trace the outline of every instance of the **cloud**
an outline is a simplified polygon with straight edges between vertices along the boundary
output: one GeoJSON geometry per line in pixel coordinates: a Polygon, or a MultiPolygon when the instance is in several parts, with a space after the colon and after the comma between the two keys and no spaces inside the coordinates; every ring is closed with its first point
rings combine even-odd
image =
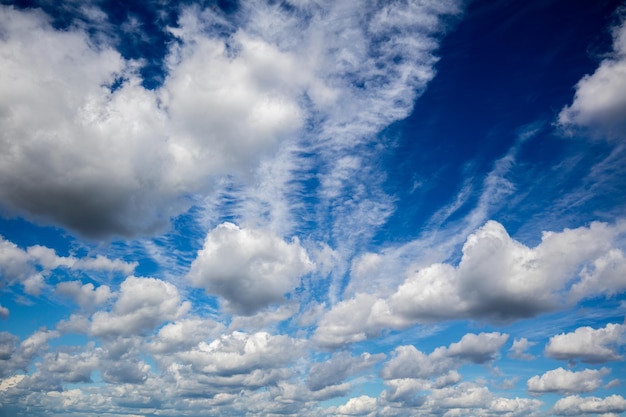
{"type": "Polygon", "coordinates": [[[538,375],[534,376],[527,381],[528,390],[532,394],[540,394],[557,392],[563,394],[585,393],[594,391],[602,385],[602,378],[611,372],[608,368],[603,368],[598,370],[588,369],[577,372],[566,370],[562,368],[559,368],[549,371],[540,376],[538,375]]]}
{"type": "Polygon", "coordinates": [[[393,352],[393,357],[384,366],[381,371],[381,376],[387,380],[405,378],[420,378],[425,379],[441,375],[468,362],[482,364],[492,361],[498,356],[501,348],[508,339],[508,335],[494,332],[475,334],[469,333],[463,336],[459,342],[452,343],[447,347],[440,347],[427,355],[417,349],[413,345],[399,346],[393,352]]]}
{"type": "Polygon", "coordinates": [[[160,329],[156,335],[152,338],[147,347],[149,351],[159,354],[165,354],[187,350],[195,346],[202,341],[224,330],[224,326],[221,324],[209,319],[193,318],[187,318],[172,323],[168,323],[160,329]]]}
{"type": "Polygon", "coordinates": [[[524,338],[516,338],[513,343],[513,344],[509,350],[509,357],[526,360],[531,360],[536,357],[526,352],[531,347],[537,344],[536,342],[531,342],[524,338]]]}
{"type": "MultiPolygon", "coordinates": [[[[456,318],[483,318],[495,321],[507,321],[535,316],[543,312],[555,310],[564,304],[561,292],[567,290],[567,285],[580,271],[583,265],[594,261],[608,253],[615,238],[624,232],[622,223],[615,226],[599,223],[576,229],[566,229],[562,232],[544,232],[541,243],[536,248],[530,248],[511,238],[502,225],[494,221],[490,221],[468,237],[462,249],[463,255],[458,267],[445,264],[436,264],[422,269],[411,275],[407,279],[389,299],[391,309],[404,317],[417,321],[431,321],[456,318]]],[[[611,282],[607,282],[600,289],[585,287],[588,292],[578,291],[578,299],[593,294],[602,293],[604,288],[611,287],[611,282]]]]}
{"type": "Polygon", "coordinates": [[[289,243],[268,231],[246,228],[242,229],[231,223],[223,223],[208,233],[203,247],[194,261],[187,277],[194,286],[204,288],[209,293],[221,296],[225,301],[225,306],[228,310],[245,315],[250,315],[271,304],[284,301],[284,295],[297,287],[301,276],[313,270],[314,266],[296,238],[289,243]]]}
{"type": "Polygon", "coordinates": [[[613,28],[613,50],[610,57],[603,60],[593,74],[584,76],[576,85],[576,92],[572,104],[563,108],[558,117],[558,123],[567,130],[578,127],[588,129],[592,134],[602,136],[611,139],[623,140],[626,129],[626,99],[622,93],[626,88],[626,20],[623,20],[620,25],[613,28]]]}
{"type": "Polygon", "coordinates": [[[7,240],[0,236],[0,275],[10,286],[17,282],[23,286],[26,293],[36,295],[45,287],[45,279],[53,269],[64,268],[76,271],[98,271],[132,273],[138,262],[128,262],[118,259],[112,260],[99,254],[94,258],[78,258],[71,256],[66,257],[58,256],[55,250],[39,245],[31,246],[24,250],[20,248],[14,243],[7,240]]]}
{"type": "Polygon", "coordinates": [[[48,353],[44,355],[42,363],[38,367],[39,370],[48,374],[54,378],[58,378],[65,382],[73,383],[84,382],[92,382],[91,373],[99,367],[100,360],[93,350],[89,350],[78,354],[71,354],[64,352],[48,353]]]}
{"type": "Polygon", "coordinates": [[[346,379],[373,366],[375,364],[385,358],[385,354],[378,354],[372,355],[368,353],[364,353],[358,356],[353,356],[346,352],[339,352],[332,355],[329,360],[322,362],[313,364],[310,369],[306,380],[308,388],[314,391],[318,391],[330,386],[339,385],[346,379]]]}
{"type": "Polygon", "coordinates": [[[1,305],[0,306],[0,319],[6,319],[8,318],[10,313],[9,309],[1,305]]]}
{"type": "Polygon", "coordinates": [[[145,278],[130,276],[120,286],[119,296],[110,311],[98,311],[92,315],[90,329],[91,334],[102,337],[107,337],[123,335],[134,335],[152,331],[156,327],[164,322],[178,319],[192,307],[188,301],[182,301],[182,297],[175,286],[167,282],[153,278],[145,278]]]}
{"type": "Polygon", "coordinates": [[[346,403],[335,408],[334,413],[338,415],[345,416],[355,416],[372,415],[376,410],[376,399],[368,396],[362,396],[349,399],[346,403]]]}
{"type": "MultiPolygon", "coordinates": [[[[583,299],[599,295],[610,295],[622,289],[626,266],[621,263],[621,251],[615,248],[625,231],[625,222],[619,221],[613,225],[595,222],[586,227],[566,229],[561,232],[544,232],[540,244],[533,249],[510,237],[502,225],[494,221],[489,221],[465,239],[459,264],[437,263],[409,269],[404,280],[390,296],[361,292],[334,305],[320,320],[313,339],[324,346],[334,346],[361,341],[379,335],[384,328],[402,329],[417,323],[429,323],[454,319],[474,319],[500,323],[533,317],[539,314],[564,308],[583,299]]],[[[375,264],[380,260],[374,256],[368,256],[366,263],[375,264]]],[[[363,259],[357,263],[359,269],[365,268],[363,259]]]]}
{"type": "Polygon", "coordinates": [[[592,397],[581,397],[577,395],[563,398],[557,401],[551,410],[557,415],[570,416],[593,414],[607,414],[614,413],[619,414],[626,411],[626,399],[619,395],[613,395],[604,398],[592,397]]]}
{"type": "Polygon", "coordinates": [[[92,283],[83,284],[79,281],[60,282],[56,286],[56,293],[72,298],[82,309],[93,308],[104,303],[114,296],[107,285],[102,285],[97,288],[96,289],[92,283]]]}
{"type": "MultiPolygon", "coordinates": [[[[49,17],[40,11],[21,11],[4,5],[0,11],[3,36],[0,45],[5,63],[0,73],[1,78],[15,80],[1,87],[0,113],[3,127],[0,142],[4,151],[0,160],[0,199],[4,211],[65,228],[90,237],[132,236],[150,234],[167,227],[170,219],[191,207],[195,194],[208,192],[217,179],[225,175],[246,176],[255,170],[262,158],[271,158],[281,144],[313,136],[325,150],[324,160],[334,161],[337,150],[368,140],[387,125],[410,114],[414,101],[434,75],[436,36],[444,28],[440,17],[460,12],[457,1],[391,3],[373,10],[355,5],[324,1],[311,5],[293,3],[288,9],[254,1],[241,5],[227,18],[216,8],[183,7],[169,33],[174,39],[164,52],[163,84],[146,90],[139,75],[142,63],[125,59],[110,46],[111,39],[101,34],[102,14],[93,6],[82,9],[82,23],[60,31],[53,28],[49,17]],[[305,130],[312,121],[320,128],[305,130]]],[[[153,3],[164,15],[175,11],[153,3]]]]}
{"type": "Polygon", "coordinates": [[[545,354],[549,357],[561,360],[574,360],[578,359],[584,362],[591,363],[599,363],[622,360],[623,356],[618,353],[621,346],[624,345],[624,334],[626,331],[626,325],[609,323],[604,328],[594,329],[590,327],[579,327],[574,332],[568,333],[562,333],[551,337],[545,348],[545,354]]]}

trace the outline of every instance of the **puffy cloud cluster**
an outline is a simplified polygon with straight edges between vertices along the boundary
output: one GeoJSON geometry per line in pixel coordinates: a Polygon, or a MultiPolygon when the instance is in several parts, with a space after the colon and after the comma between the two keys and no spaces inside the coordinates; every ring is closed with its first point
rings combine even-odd
{"type": "Polygon", "coordinates": [[[624,134],[626,130],[626,99],[622,93],[626,88],[626,19],[621,24],[613,29],[613,50],[609,57],[601,61],[599,66],[593,74],[586,75],[577,83],[575,96],[572,104],[562,109],[558,117],[558,121],[564,128],[581,127],[588,129],[594,134],[613,139],[622,140],[626,138],[624,134]]]}
{"type": "Polygon", "coordinates": [[[314,338],[320,343],[331,346],[354,342],[378,335],[385,328],[404,328],[416,323],[428,323],[452,319],[478,319],[499,323],[527,318],[565,307],[590,296],[611,295],[626,288],[626,263],[622,263],[623,251],[617,245],[626,230],[626,223],[620,222],[613,225],[595,222],[588,226],[556,232],[544,232],[540,244],[531,248],[510,237],[502,225],[490,220],[466,239],[458,266],[445,263],[437,263],[408,272],[406,279],[387,297],[362,292],[337,304],[321,318],[314,338]]]}
{"type": "Polygon", "coordinates": [[[558,400],[555,404],[552,410],[557,415],[569,416],[590,415],[611,415],[620,414],[626,411],[626,399],[619,395],[612,395],[606,398],[590,397],[581,397],[577,395],[566,397],[558,400]]]}
{"type": "Polygon", "coordinates": [[[545,348],[545,354],[550,357],[561,360],[579,360],[589,363],[599,363],[622,360],[624,356],[619,354],[620,348],[626,344],[626,340],[624,336],[626,332],[626,325],[609,323],[604,328],[596,329],[587,326],[578,328],[574,332],[559,334],[551,337],[545,348]]]}
{"type": "MultiPolygon", "coordinates": [[[[99,254],[94,258],[77,258],[73,256],[58,256],[53,249],[37,245],[29,247],[25,250],[20,248],[14,243],[7,240],[0,236],[0,278],[9,285],[19,283],[24,287],[24,291],[29,294],[38,294],[45,285],[45,277],[52,270],[59,268],[81,271],[94,271],[117,272],[129,274],[138,266],[136,262],[129,263],[119,259],[112,260],[99,254]]],[[[108,288],[100,290],[100,297],[103,297],[108,288]]],[[[74,284],[68,284],[66,289],[73,293],[77,292],[69,289],[74,284]]],[[[87,287],[81,290],[86,291],[87,287]]]]}
{"type": "Polygon", "coordinates": [[[89,331],[93,335],[103,337],[113,337],[123,335],[136,335],[144,333],[151,333],[158,326],[168,321],[173,321],[183,316],[192,307],[188,301],[183,301],[179,292],[173,284],[153,278],[146,278],[130,276],[121,284],[119,294],[110,311],[98,311],[92,315],[89,331]]]}
{"type": "Polygon", "coordinates": [[[467,334],[463,336],[459,342],[453,343],[446,347],[440,347],[427,355],[410,345],[397,347],[394,351],[393,358],[388,361],[380,372],[384,379],[419,378],[425,379],[445,374],[464,363],[469,362],[480,364],[486,363],[494,360],[502,347],[508,339],[508,335],[495,332],[493,333],[467,334]]]}
{"type": "Polygon", "coordinates": [[[298,286],[300,277],[314,269],[314,265],[296,238],[289,243],[268,231],[239,227],[231,223],[223,223],[208,233],[203,247],[192,264],[188,278],[194,286],[205,288],[208,293],[221,296],[225,301],[225,306],[228,310],[245,315],[249,315],[271,304],[283,301],[285,294],[290,292],[298,286]]]}
{"type": "Polygon", "coordinates": [[[536,394],[555,392],[566,394],[592,392],[599,388],[602,383],[602,378],[608,374],[610,370],[606,368],[598,369],[600,370],[587,369],[577,372],[566,370],[562,368],[549,371],[540,376],[534,376],[528,380],[527,384],[529,392],[536,394]]]}

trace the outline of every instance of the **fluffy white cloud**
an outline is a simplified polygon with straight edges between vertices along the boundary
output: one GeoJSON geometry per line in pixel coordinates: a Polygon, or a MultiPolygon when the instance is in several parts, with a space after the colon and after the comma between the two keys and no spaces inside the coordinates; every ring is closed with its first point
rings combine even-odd
{"type": "Polygon", "coordinates": [[[91,373],[99,367],[100,360],[97,354],[92,350],[88,350],[78,354],[71,354],[64,352],[48,353],[44,355],[43,360],[38,369],[42,372],[49,373],[51,377],[58,378],[66,382],[74,383],[83,382],[91,382],[91,373]]]}
{"type": "Polygon", "coordinates": [[[602,378],[608,374],[610,370],[606,368],[598,369],[600,370],[587,369],[577,372],[566,370],[562,368],[558,368],[549,371],[540,376],[538,375],[534,376],[527,381],[528,390],[532,393],[537,394],[556,392],[565,394],[582,393],[594,391],[602,385],[602,378]]]}
{"type": "MultiPolygon", "coordinates": [[[[498,323],[526,318],[565,307],[584,298],[601,294],[609,295],[621,290],[626,272],[626,265],[621,262],[621,250],[615,248],[626,230],[626,222],[620,221],[613,225],[595,222],[589,226],[555,232],[543,232],[541,244],[531,248],[510,237],[502,225],[494,221],[490,221],[467,237],[462,249],[463,255],[458,265],[436,263],[409,272],[405,281],[389,296],[361,292],[333,306],[320,320],[313,339],[322,344],[332,346],[355,342],[377,335],[385,328],[401,329],[416,323],[427,323],[451,319],[485,319],[498,323]]],[[[376,264],[379,260],[370,256],[371,260],[376,264]]],[[[357,266],[363,266],[363,259],[357,266]]]]}
{"type": "Polygon", "coordinates": [[[227,309],[245,315],[252,314],[264,307],[284,300],[284,295],[297,287],[301,276],[313,270],[314,266],[296,238],[289,243],[268,231],[246,228],[242,229],[231,223],[223,223],[207,234],[203,249],[198,254],[191,267],[188,278],[194,286],[205,288],[208,293],[220,295],[225,300],[227,309]]]}
{"type": "Polygon", "coordinates": [[[118,259],[112,260],[99,254],[94,258],[78,258],[71,256],[66,257],[58,256],[55,250],[38,245],[29,247],[25,250],[0,236],[0,276],[10,284],[18,282],[23,286],[25,291],[30,294],[38,294],[45,285],[45,276],[49,274],[51,270],[58,268],[67,268],[71,270],[119,272],[130,273],[138,266],[136,262],[129,263],[118,259]]]}
{"type": "Polygon", "coordinates": [[[613,413],[620,414],[626,411],[626,399],[619,395],[612,395],[606,398],[590,397],[581,397],[577,395],[563,398],[556,402],[552,410],[556,415],[573,416],[592,414],[608,414],[613,413]]]}
{"type": "Polygon", "coordinates": [[[92,315],[90,331],[93,335],[105,337],[123,335],[132,335],[144,332],[150,332],[156,327],[164,322],[178,319],[190,309],[190,304],[187,300],[183,302],[180,294],[175,286],[164,281],[152,278],[145,278],[130,276],[120,286],[119,296],[110,311],[98,311],[92,315]]]}
{"type": "MultiPolygon", "coordinates": [[[[294,3],[282,9],[260,1],[244,2],[228,22],[217,8],[182,8],[177,26],[169,29],[177,41],[168,45],[163,84],[150,91],[142,86],[137,63],[124,59],[101,36],[98,43],[76,25],[59,32],[42,12],[17,10],[3,6],[0,13],[3,36],[0,46],[4,63],[0,76],[11,81],[0,88],[0,114],[2,118],[0,173],[0,200],[4,209],[37,220],[57,224],[89,236],[149,234],[166,225],[171,217],[185,211],[192,203],[188,196],[209,190],[214,180],[224,174],[249,174],[261,157],[271,155],[280,144],[310,134],[316,136],[332,166],[338,153],[347,155],[354,144],[369,139],[390,123],[408,115],[416,98],[434,75],[434,51],[439,43],[433,36],[442,31],[441,16],[459,13],[458,1],[390,3],[373,9],[359,5],[324,0],[313,5],[294,3]],[[320,123],[315,132],[299,133],[311,119],[320,123]]],[[[86,21],[95,22],[106,20],[95,6],[80,9],[86,21]]],[[[329,169],[320,179],[331,188],[342,185],[333,180],[335,170],[329,169]]],[[[353,167],[347,174],[357,173],[360,167],[353,167]]]]}
{"type": "Polygon", "coordinates": [[[178,351],[188,350],[202,341],[219,332],[224,330],[224,326],[210,319],[190,318],[167,324],[160,329],[157,334],[153,337],[148,346],[148,350],[155,353],[163,354],[167,354],[178,351]]]}
{"type": "Polygon", "coordinates": [[[513,358],[527,360],[531,360],[536,357],[526,352],[531,347],[537,344],[536,342],[531,342],[524,338],[516,338],[513,343],[513,344],[509,350],[509,356],[513,358]]]}
{"type": "Polygon", "coordinates": [[[550,357],[562,360],[574,360],[578,359],[584,362],[591,363],[600,363],[604,362],[622,360],[624,356],[619,354],[619,349],[625,344],[624,335],[626,332],[626,325],[609,323],[604,328],[594,329],[590,327],[581,327],[570,333],[562,333],[551,337],[545,348],[545,354],[550,357]]]}
{"type": "Polygon", "coordinates": [[[447,347],[439,347],[429,354],[425,354],[411,345],[397,347],[393,353],[393,357],[385,365],[381,371],[381,376],[386,379],[413,378],[429,378],[441,375],[468,362],[480,364],[495,360],[501,348],[507,341],[508,335],[495,332],[493,333],[467,334],[463,336],[459,342],[452,343],[447,347]]]}
{"type": "Polygon", "coordinates": [[[567,129],[573,126],[577,126],[591,129],[592,133],[607,137],[611,139],[625,139],[626,123],[626,99],[623,93],[626,89],[626,21],[623,21],[620,26],[613,28],[613,55],[602,61],[594,73],[590,75],[586,75],[577,83],[575,96],[572,104],[563,108],[558,117],[558,122],[567,129]]]}
{"type": "MultiPolygon", "coordinates": [[[[567,291],[567,285],[581,270],[583,266],[604,256],[612,250],[611,245],[615,238],[624,232],[624,223],[613,226],[601,223],[593,223],[589,226],[576,229],[566,229],[562,232],[544,232],[541,243],[536,248],[530,248],[511,238],[501,224],[490,221],[468,237],[463,247],[463,256],[457,268],[447,264],[437,264],[422,269],[411,275],[388,300],[392,310],[418,321],[465,317],[482,317],[498,321],[530,317],[542,312],[558,308],[562,303],[561,291],[567,291]]],[[[601,289],[586,287],[588,292],[579,291],[577,299],[592,294],[602,293],[611,287],[611,282],[605,282],[601,289]]]]}
{"type": "Polygon", "coordinates": [[[346,404],[341,405],[337,407],[334,411],[335,415],[348,416],[360,416],[373,414],[376,410],[376,399],[368,396],[362,396],[349,399],[346,404]]]}
{"type": "Polygon", "coordinates": [[[60,282],[56,286],[56,292],[59,294],[71,297],[77,304],[83,308],[88,308],[95,307],[102,304],[112,297],[114,296],[107,285],[101,285],[96,289],[92,283],[83,284],[79,281],[60,282]]]}

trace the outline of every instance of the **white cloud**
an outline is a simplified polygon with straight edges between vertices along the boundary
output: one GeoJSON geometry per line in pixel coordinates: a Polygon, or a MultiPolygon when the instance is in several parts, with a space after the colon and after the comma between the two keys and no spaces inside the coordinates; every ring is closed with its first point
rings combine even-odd
{"type": "Polygon", "coordinates": [[[104,337],[122,335],[132,335],[144,332],[150,332],[156,327],[164,322],[178,319],[190,309],[190,304],[187,300],[183,302],[180,294],[174,285],[154,278],[145,278],[130,276],[120,286],[119,296],[110,311],[99,311],[93,314],[91,321],[90,332],[95,335],[104,337]]]}
{"type": "Polygon", "coordinates": [[[313,270],[314,266],[296,238],[289,243],[267,231],[246,228],[242,229],[231,223],[224,223],[208,233],[203,248],[198,254],[191,267],[188,278],[194,286],[205,288],[208,293],[219,295],[225,300],[227,309],[245,315],[249,315],[271,304],[284,301],[284,295],[297,287],[301,276],[313,270]]]}
{"type": "Polygon", "coordinates": [[[0,274],[9,284],[20,283],[28,294],[38,295],[45,286],[45,277],[53,270],[57,268],[67,268],[71,270],[120,272],[129,273],[133,271],[138,264],[135,262],[130,263],[117,259],[112,260],[102,255],[91,258],[62,257],[57,255],[55,250],[38,245],[29,247],[25,250],[20,248],[14,243],[7,240],[0,236],[0,274]]]}
{"type": "Polygon", "coordinates": [[[470,362],[480,364],[492,361],[499,355],[499,351],[508,339],[508,335],[494,332],[475,334],[469,333],[463,336],[459,342],[452,343],[447,347],[439,347],[429,354],[425,354],[411,345],[399,346],[394,350],[392,358],[384,366],[381,371],[381,376],[386,379],[415,378],[429,378],[438,376],[459,367],[464,363],[470,362]]]}
{"type": "Polygon", "coordinates": [[[528,353],[527,352],[529,348],[537,344],[537,342],[531,342],[524,338],[516,338],[513,343],[513,344],[509,350],[509,356],[513,358],[527,360],[531,360],[535,358],[535,356],[528,353]]]}
{"type": "MultiPolygon", "coordinates": [[[[498,321],[531,317],[542,312],[557,309],[562,305],[561,292],[567,290],[567,285],[580,271],[585,264],[594,261],[608,253],[615,238],[624,232],[624,224],[612,226],[600,223],[593,223],[589,226],[576,229],[566,229],[562,232],[544,232],[541,243],[536,248],[530,248],[511,238],[501,224],[490,221],[468,237],[463,247],[463,256],[458,267],[445,264],[436,264],[418,271],[409,277],[389,300],[391,310],[415,321],[423,321],[467,317],[485,318],[498,321]]],[[[587,293],[580,292],[579,297],[605,292],[604,288],[611,288],[611,282],[605,282],[601,289],[589,288],[587,293]]]]}
{"type": "Polygon", "coordinates": [[[43,361],[38,368],[40,371],[45,372],[55,378],[59,378],[66,382],[74,383],[83,382],[91,382],[91,373],[98,368],[100,362],[99,358],[93,350],[88,350],[79,354],[69,354],[65,352],[48,353],[43,357],[43,361]]]}
{"type": "MultiPolygon", "coordinates": [[[[502,225],[494,221],[489,222],[467,237],[462,249],[463,256],[458,266],[444,263],[437,263],[410,270],[404,282],[390,295],[372,293],[359,293],[334,305],[320,320],[313,339],[322,345],[335,346],[359,341],[378,335],[385,328],[402,329],[416,323],[425,323],[453,319],[483,319],[498,323],[522,319],[569,306],[581,299],[599,295],[610,295],[622,288],[621,251],[615,248],[626,230],[626,223],[619,221],[613,225],[595,222],[586,227],[566,229],[561,232],[543,232],[541,244],[531,248],[510,237],[502,225]]],[[[354,264],[358,274],[379,263],[378,257],[369,255],[354,264]]]]}
{"type": "MultiPolygon", "coordinates": [[[[4,61],[0,77],[14,81],[2,85],[0,107],[3,120],[0,193],[3,209],[95,237],[116,235],[129,236],[154,233],[191,205],[190,195],[209,190],[213,181],[222,175],[252,173],[262,157],[270,157],[283,141],[296,141],[303,136],[314,136],[323,149],[319,154],[333,165],[336,156],[348,156],[353,145],[369,139],[392,122],[408,116],[414,101],[434,75],[436,35],[443,30],[441,16],[460,12],[457,1],[391,3],[373,10],[354,4],[325,1],[282,9],[257,1],[242,3],[229,23],[215,8],[188,7],[181,12],[178,26],[170,29],[178,41],[169,43],[163,84],[152,91],[142,87],[137,63],[124,59],[100,36],[98,46],[76,25],[61,31],[53,29],[44,13],[2,7],[0,17],[4,33],[1,45],[4,61]],[[319,121],[317,131],[301,133],[306,121],[319,121]],[[121,79],[120,88],[110,88],[121,79]]],[[[80,9],[85,20],[102,24],[102,13],[91,7],[80,9]]],[[[334,183],[332,169],[320,177],[323,183],[334,183]]],[[[360,213],[373,204],[368,200],[366,205],[355,204],[360,213]]],[[[133,27],[131,16],[124,27],[133,27]]]]}
{"type": "Polygon", "coordinates": [[[552,410],[556,415],[573,416],[592,414],[600,414],[600,415],[612,413],[620,414],[626,411],[626,399],[619,395],[613,395],[604,398],[592,397],[581,397],[576,395],[563,398],[556,402],[552,410]]]}
{"type": "Polygon", "coordinates": [[[0,304],[0,319],[6,319],[8,318],[10,313],[9,309],[5,307],[0,304]]]}
{"type": "Polygon", "coordinates": [[[581,127],[590,129],[591,133],[606,137],[610,139],[625,139],[624,133],[626,129],[626,98],[623,93],[626,89],[626,20],[613,29],[613,51],[611,56],[601,61],[599,66],[593,74],[584,76],[577,84],[575,96],[571,105],[563,108],[558,117],[558,123],[566,129],[574,127],[581,127]]]}
{"type": "Polygon", "coordinates": [[[349,399],[346,403],[337,407],[334,411],[335,415],[350,416],[358,416],[369,415],[374,413],[376,409],[376,399],[368,396],[362,396],[349,399]]]}
{"type": "Polygon", "coordinates": [[[63,295],[68,296],[74,300],[78,305],[85,309],[89,308],[93,308],[104,303],[114,296],[107,285],[101,285],[96,289],[92,283],[83,284],[79,281],[69,281],[59,283],[56,286],[56,293],[63,295]]]}
{"type": "Polygon", "coordinates": [[[385,354],[374,354],[364,353],[358,356],[353,356],[346,352],[339,352],[332,355],[330,359],[323,362],[314,363],[310,368],[307,378],[307,387],[313,391],[318,391],[333,385],[339,385],[346,379],[354,375],[371,367],[378,362],[385,358],[385,354]]]}
{"type": "Polygon", "coordinates": [[[210,319],[189,318],[167,324],[160,329],[157,334],[152,339],[147,347],[149,351],[161,354],[187,350],[210,337],[218,334],[224,330],[224,326],[210,319]]]}
{"type": "Polygon", "coordinates": [[[574,360],[578,359],[584,362],[591,363],[600,363],[604,362],[622,360],[624,356],[619,354],[620,347],[624,345],[625,341],[624,336],[626,332],[626,325],[609,323],[604,328],[594,329],[590,327],[581,327],[570,333],[562,333],[551,337],[545,348],[545,354],[550,357],[561,360],[574,360]]]}
{"type": "Polygon", "coordinates": [[[555,392],[566,394],[582,393],[594,391],[602,385],[602,378],[608,374],[610,370],[606,368],[598,369],[600,370],[587,369],[577,372],[566,370],[562,368],[558,368],[549,371],[540,376],[538,375],[534,376],[527,381],[528,391],[533,394],[539,394],[555,392]]]}

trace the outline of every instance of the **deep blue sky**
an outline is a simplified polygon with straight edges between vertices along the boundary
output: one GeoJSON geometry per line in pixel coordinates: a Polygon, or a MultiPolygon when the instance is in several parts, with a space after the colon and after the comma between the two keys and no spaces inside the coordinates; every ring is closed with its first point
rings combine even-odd
{"type": "Polygon", "coordinates": [[[416,416],[612,416],[625,414],[626,209],[626,5],[617,1],[254,1],[2,1],[0,7],[0,364],[0,415],[132,416],[416,416]]]}

